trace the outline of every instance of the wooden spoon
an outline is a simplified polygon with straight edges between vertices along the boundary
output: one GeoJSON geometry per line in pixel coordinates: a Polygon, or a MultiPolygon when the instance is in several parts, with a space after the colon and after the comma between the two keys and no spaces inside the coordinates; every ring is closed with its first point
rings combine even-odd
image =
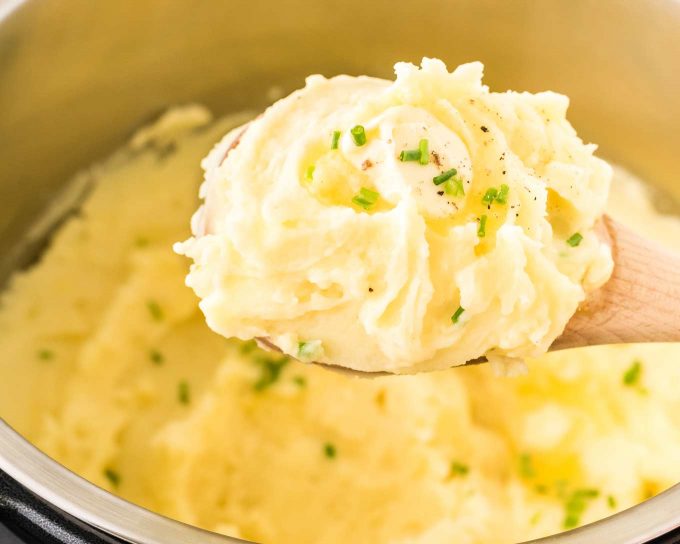
{"type": "MultiPolygon", "coordinates": [[[[590,294],[567,324],[563,333],[550,347],[550,351],[577,347],[623,343],[666,342],[680,342],[680,254],[669,252],[655,242],[642,238],[604,214],[599,227],[599,235],[611,247],[614,263],[612,276],[605,285],[590,294]]],[[[387,372],[361,372],[334,365],[323,365],[345,373],[364,375],[383,375],[387,372]]],[[[225,151],[223,162],[231,150],[237,146],[248,125],[238,134],[225,151]]],[[[258,343],[265,349],[280,351],[268,338],[257,338],[258,343]]],[[[482,357],[464,363],[470,365],[486,362],[486,358],[482,357]]],[[[204,231],[211,230],[208,223],[204,231]]]]}
{"type": "Polygon", "coordinates": [[[606,284],[589,295],[566,326],[564,333],[550,346],[552,350],[591,345],[655,342],[680,342],[680,254],[669,252],[654,242],[640,237],[624,226],[605,215],[602,220],[601,236],[610,244],[614,261],[613,274],[606,284]]]}

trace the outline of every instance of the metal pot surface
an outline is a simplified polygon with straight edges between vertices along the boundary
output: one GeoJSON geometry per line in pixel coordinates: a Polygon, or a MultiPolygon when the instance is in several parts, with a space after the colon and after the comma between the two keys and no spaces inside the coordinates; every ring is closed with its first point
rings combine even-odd
{"type": "MultiPolygon", "coordinates": [[[[513,0],[420,0],[416,2],[348,0],[342,2],[238,0],[206,2],[150,0],[62,0],[55,2],[0,0],[0,271],[0,283],[32,256],[20,250],[24,233],[75,172],[120,144],[134,129],[175,103],[203,102],[219,114],[267,105],[267,90],[276,84],[286,92],[300,86],[308,73],[389,75],[390,66],[397,60],[419,61],[422,56],[441,57],[450,66],[475,59],[486,63],[486,81],[493,89],[554,90],[571,96],[570,119],[584,139],[601,144],[600,154],[655,184],[664,193],[680,201],[680,5],[677,0],[513,0]]],[[[238,541],[187,526],[136,507],[84,481],[49,459],[0,421],[0,465],[10,488],[18,482],[33,494],[31,499],[12,497],[0,485],[0,513],[7,512],[49,525],[33,501],[40,496],[49,512],[66,513],[104,532],[137,544],[221,544],[238,541]]],[[[553,544],[637,544],[668,535],[680,526],[680,485],[640,505],[586,527],[539,541],[553,544]]],[[[72,530],[73,540],[40,540],[46,542],[114,542],[104,535],[81,527],[72,530]]]]}

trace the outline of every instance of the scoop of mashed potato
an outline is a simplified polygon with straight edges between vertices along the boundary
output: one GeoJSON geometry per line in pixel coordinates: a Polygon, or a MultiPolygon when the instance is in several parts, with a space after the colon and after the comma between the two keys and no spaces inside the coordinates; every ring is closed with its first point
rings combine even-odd
{"type": "MultiPolygon", "coordinates": [[[[555,352],[528,362],[530,373],[516,378],[498,377],[487,364],[416,375],[360,379],[257,350],[252,343],[226,341],[208,328],[191,291],[183,285],[187,261],[171,252],[172,242],[186,236],[201,179],[199,162],[218,138],[251,115],[240,115],[209,123],[210,115],[202,108],[186,107],[168,113],[107,160],[86,170],[73,185],[87,184],[87,197],[78,211],[61,224],[38,263],[15,275],[0,296],[0,416],[45,452],[76,473],[123,498],[174,519],[254,542],[285,544],[506,544],[542,537],[599,519],[637,504],[680,481],[680,344],[612,346],[555,352]]],[[[643,185],[617,169],[608,210],[616,219],[680,252],[680,219],[656,213],[643,185]]]]}
{"type": "Polygon", "coordinates": [[[204,161],[206,176],[201,195],[206,201],[193,220],[194,236],[176,249],[195,260],[186,282],[202,300],[200,304],[210,328],[229,338],[267,337],[288,355],[365,371],[409,372],[443,368],[483,356],[493,361],[541,355],[551,346],[589,290],[605,283],[613,267],[610,252],[592,230],[606,203],[612,169],[593,155],[596,146],[583,144],[566,119],[567,97],[553,93],[491,93],[482,83],[482,64],[466,64],[449,73],[441,60],[424,59],[421,67],[398,62],[395,82],[366,77],[309,77],[305,88],[277,102],[248,126],[232,130],[204,161]]]}

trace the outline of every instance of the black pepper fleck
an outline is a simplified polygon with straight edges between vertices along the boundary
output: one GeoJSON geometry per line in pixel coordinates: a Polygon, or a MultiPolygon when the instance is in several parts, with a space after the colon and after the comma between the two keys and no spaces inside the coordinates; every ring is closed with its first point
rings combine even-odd
{"type": "Polygon", "coordinates": [[[444,191],[439,191],[436,193],[440,196],[444,195],[444,191]]]}
{"type": "Polygon", "coordinates": [[[484,132],[486,133],[490,130],[485,126],[481,126],[480,129],[484,132]]]}
{"type": "Polygon", "coordinates": [[[441,161],[441,159],[439,155],[436,151],[432,151],[431,154],[433,161],[436,165],[437,167],[441,167],[442,166],[441,161]]]}

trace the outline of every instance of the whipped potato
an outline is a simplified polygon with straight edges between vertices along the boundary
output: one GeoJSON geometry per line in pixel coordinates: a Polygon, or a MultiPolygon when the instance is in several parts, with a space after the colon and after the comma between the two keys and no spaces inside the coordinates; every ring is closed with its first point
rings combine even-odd
{"type": "MultiPolygon", "coordinates": [[[[187,261],[171,252],[172,242],[187,237],[202,175],[198,163],[219,137],[251,117],[244,113],[211,122],[209,113],[198,105],[173,109],[105,161],[85,169],[72,183],[74,190],[89,184],[82,206],[58,225],[39,261],[15,274],[0,297],[0,416],[40,449],[77,474],[124,499],[171,518],[253,542],[285,544],[509,544],[539,538],[622,511],[680,482],[680,344],[621,345],[554,352],[528,361],[529,373],[515,378],[496,376],[486,364],[432,373],[359,379],[256,349],[251,342],[226,341],[208,328],[191,290],[183,286],[187,261]]],[[[675,251],[680,251],[680,219],[654,210],[647,187],[616,166],[608,210],[614,218],[675,251]]]]}
{"type": "Polygon", "coordinates": [[[442,61],[424,58],[421,67],[398,62],[395,82],[367,77],[309,77],[304,88],[279,101],[246,126],[232,130],[203,162],[205,181],[200,192],[206,203],[193,218],[193,237],[174,247],[194,261],[186,282],[197,293],[209,327],[225,336],[246,339],[264,336],[292,357],[368,371],[403,373],[444,368],[483,356],[500,363],[545,353],[589,292],[606,282],[613,266],[609,248],[597,238],[594,228],[607,200],[612,168],[594,155],[595,145],[583,143],[565,117],[569,99],[556,93],[490,92],[482,82],[482,63],[464,64],[450,73],[442,61]]]}

